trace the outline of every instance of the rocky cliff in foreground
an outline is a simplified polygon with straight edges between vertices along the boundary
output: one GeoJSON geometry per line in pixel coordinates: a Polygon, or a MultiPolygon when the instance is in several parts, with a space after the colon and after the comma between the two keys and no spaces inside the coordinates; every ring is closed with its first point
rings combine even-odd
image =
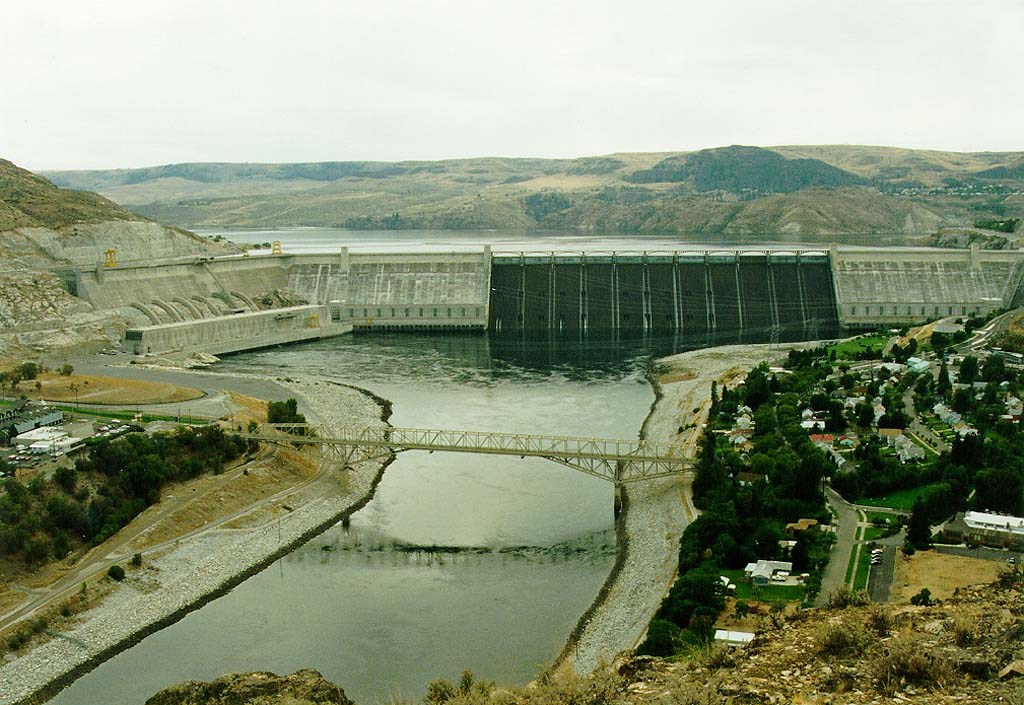
{"type": "Polygon", "coordinates": [[[147,705],[353,705],[342,689],[326,680],[316,670],[306,669],[287,676],[280,676],[264,672],[228,675],[211,682],[189,682],[166,689],[149,699],[147,705]]]}
{"type": "MultiPolygon", "coordinates": [[[[464,676],[459,686],[438,680],[428,686],[426,701],[429,705],[553,705],[560,702],[581,705],[668,703],[676,705],[750,705],[768,703],[811,705],[872,705],[883,703],[994,705],[1024,705],[1024,578],[1024,571],[1007,571],[995,584],[959,589],[952,599],[933,606],[889,605],[857,605],[844,598],[831,608],[766,615],[754,642],[744,650],[714,649],[696,652],[691,659],[679,661],[623,656],[614,666],[585,677],[552,678],[545,676],[524,689],[505,689],[464,676]]],[[[338,700],[311,700],[311,693],[333,693],[316,671],[302,671],[283,679],[267,674],[233,675],[207,684],[191,683],[168,689],[148,700],[146,705],[191,705],[201,703],[252,705],[265,703],[348,702],[337,688],[338,700]],[[267,701],[268,693],[279,699],[267,701]]]]}

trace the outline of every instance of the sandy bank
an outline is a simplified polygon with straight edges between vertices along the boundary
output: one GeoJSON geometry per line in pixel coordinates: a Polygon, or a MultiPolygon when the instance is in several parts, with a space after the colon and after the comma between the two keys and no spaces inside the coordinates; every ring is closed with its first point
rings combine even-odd
{"type": "MultiPolygon", "coordinates": [[[[353,468],[344,487],[339,473],[326,473],[319,492],[303,503],[280,496],[274,519],[245,530],[214,528],[176,543],[173,547],[146,556],[143,569],[129,570],[127,578],[97,606],[81,613],[72,628],[14,659],[9,653],[0,667],[0,705],[40,702],[81,675],[147,635],[169,625],[228,590],[364,505],[371,497],[385,465],[379,462],[366,462],[353,468]]],[[[385,425],[390,408],[384,401],[351,387],[310,380],[292,380],[285,383],[303,399],[312,419],[385,425]]],[[[265,511],[268,506],[259,504],[254,511],[265,511]]]]}
{"type": "MultiPolygon", "coordinates": [[[[627,486],[624,508],[617,523],[618,553],[616,564],[593,605],[582,617],[555,665],[569,663],[578,673],[589,673],[603,662],[610,663],[617,654],[634,647],[644,633],[674,577],[678,566],[678,547],[683,530],[696,515],[691,496],[692,475],[685,473],[678,478],[639,482],[627,486]]],[[[694,456],[708,412],[712,382],[734,386],[756,365],[787,350],[767,345],[736,345],[687,352],[655,361],[651,376],[657,397],[641,431],[641,437],[653,442],[683,445],[690,457],[694,456]]]]}

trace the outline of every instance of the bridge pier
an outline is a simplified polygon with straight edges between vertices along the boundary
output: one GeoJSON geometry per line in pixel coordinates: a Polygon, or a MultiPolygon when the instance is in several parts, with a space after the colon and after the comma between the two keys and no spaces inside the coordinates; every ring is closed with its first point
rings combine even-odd
{"type": "Polygon", "coordinates": [[[621,481],[623,470],[623,464],[621,460],[615,461],[614,476],[614,484],[613,517],[617,521],[622,510],[624,498],[624,487],[621,481]]]}

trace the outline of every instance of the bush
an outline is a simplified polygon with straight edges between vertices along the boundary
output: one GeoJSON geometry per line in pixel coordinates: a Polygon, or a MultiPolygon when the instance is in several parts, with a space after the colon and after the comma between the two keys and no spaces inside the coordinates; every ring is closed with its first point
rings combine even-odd
{"type": "Polygon", "coordinates": [[[904,637],[890,641],[882,651],[874,658],[871,668],[880,691],[891,694],[909,684],[929,688],[942,687],[953,680],[955,673],[952,663],[945,657],[922,645],[916,638],[904,637]]]}
{"type": "Polygon", "coordinates": [[[106,574],[111,578],[116,581],[122,581],[125,576],[125,570],[120,566],[116,564],[111,565],[106,574]]]}
{"type": "Polygon", "coordinates": [[[859,625],[837,623],[827,625],[819,634],[817,639],[820,652],[824,655],[835,657],[856,657],[862,653],[869,642],[869,637],[865,630],[859,625]]]}
{"type": "Polygon", "coordinates": [[[133,567],[140,567],[142,564],[142,558],[141,553],[135,553],[132,557],[130,562],[133,567]]]}
{"type": "Polygon", "coordinates": [[[29,626],[32,632],[36,634],[44,632],[48,626],[48,622],[45,617],[38,617],[30,620],[29,626]]]}
{"type": "Polygon", "coordinates": [[[456,696],[457,691],[454,685],[450,682],[444,679],[438,679],[428,684],[423,700],[426,705],[441,705],[447,702],[456,696]]]}
{"type": "Polygon", "coordinates": [[[869,609],[867,624],[870,630],[880,637],[887,637],[893,629],[895,625],[895,621],[888,607],[877,605],[869,609]]]}
{"type": "Polygon", "coordinates": [[[674,655],[678,647],[681,631],[678,626],[668,620],[654,619],[650,624],[646,638],[637,651],[638,654],[664,657],[674,655]]]}
{"type": "Polygon", "coordinates": [[[975,626],[977,619],[976,615],[972,615],[962,610],[959,610],[954,613],[951,624],[949,626],[957,646],[964,647],[973,642],[975,638],[975,626]]]}
{"type": "Polygon", "coordinates": [[[929,606],[935,603],[931,598],[931,594],[929,588],[923,588],[920,592],[910,598],[911,605],[922,606],[929,606]]]}
{"type": "Polygon", "coordinates": [[[851,606],[866,606],[869,602],[869,598],[865,590],[854,591],[848,585],[843,585],[831,592],[828,597],[826,606],[830,609],[844,609],[851,606]]]}

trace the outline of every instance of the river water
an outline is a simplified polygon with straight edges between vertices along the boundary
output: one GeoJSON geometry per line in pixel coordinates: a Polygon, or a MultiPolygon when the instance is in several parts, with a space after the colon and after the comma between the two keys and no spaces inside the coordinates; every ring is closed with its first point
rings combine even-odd
{"type": "MultiPolygon", "coordinates": [[[[360,704],[420,698],[428,682],[439,677],[454,679],[467,667],[481,678],[522,685],[556,657],[579,616],[593,600],[614,562],[613,489],[605,482],[542,459],[407,452],[388,468],[373,500],[344,527],[334,527],[222,597],[122,653],[75,682],[52,701],[61,705],[117,705],[143,702],[158,689],[190,679],[209,680],[230,672],[260,670],[287,673],[306,666],[318,669],[360,704]]],[[[222,371],[283,377],[310,376],[361,386],[394,403],[392,423],[399,426],[470,429],[635,439],[654,398],[644,373],[651,356],[738,341],[738,337],[631,341],[503,340],[482,335],[366,334],[231,356],[218,366],[222,371]]],[[[499,250],[659,250],[685,247],[678,239],[551,235],[540,238],[522,233],[354,233],[324,229],[229,233],[239,242],[282,241],[286,252],[335,251],[343,243],[353,248],[423,250],[475,249],[488,242],[499,250]]]]}
{"type": "MultiPolygon", "coordinates": [[[[140,703],[160,688],[189,679],[208,680],[233,671],[269,670],[280,673],[313,666],[360,703],[384,702],[395,696],[418,699],[429,681],[439,677],[456,678],[464,668],[498,682],[525,683],[558,654],[576,620],[595,597],[614,560],[612,488],[608,483],[542,459],[411,452],[401,454],[386,472],[374,499],[352,518],[350,529],[335,527],[220,598],[98,667],[57,696],[52,702],[71,705],[140,703]]],[[[543,343],[504,346],[481,335],[362,335],[233,356],[219,366],[225,370],[275,376],[310,375],[360,386],[394,402],[394,425],[635,438],[654,397],[645,379],[646,348],[601,348],[593,355],[543,343]]]]}

